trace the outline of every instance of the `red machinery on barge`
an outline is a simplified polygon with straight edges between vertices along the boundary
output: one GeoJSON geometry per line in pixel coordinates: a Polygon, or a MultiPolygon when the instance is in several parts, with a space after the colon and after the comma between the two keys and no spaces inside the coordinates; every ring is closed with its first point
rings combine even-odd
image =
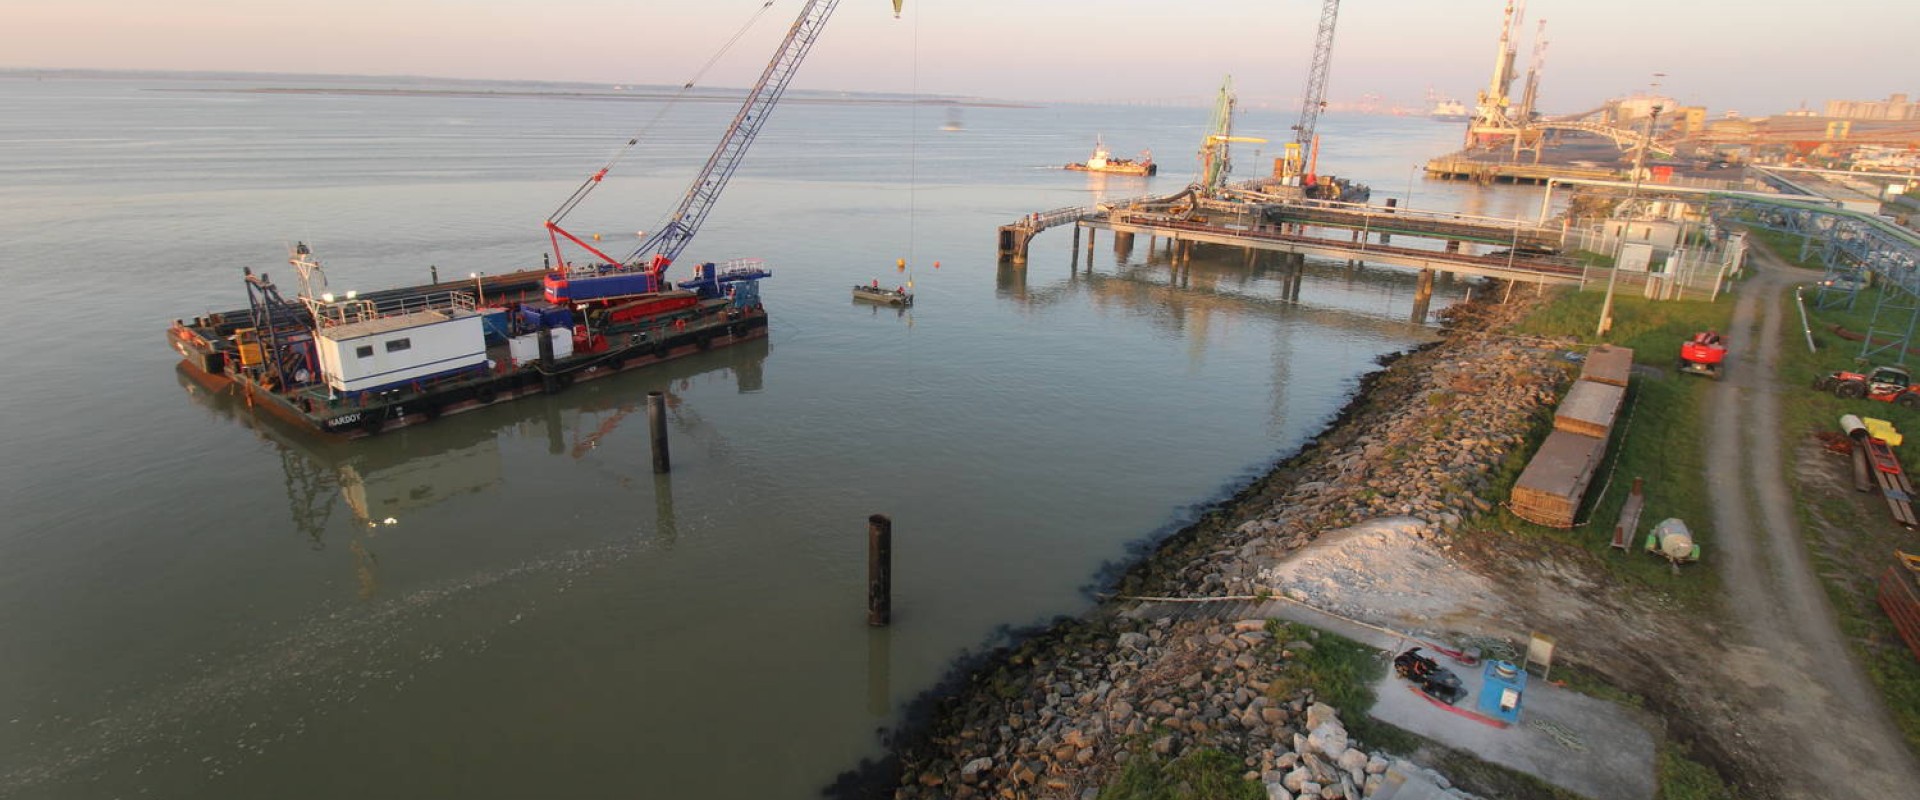
{"type": "Polygon", "coordinates": [[[321,432],[355,438],[533,394],[557,392],[573,383],[766,336],[768,321],[757,286],[771,272],[756,260],[701,264],[692,280],[670,283],[664,273],[695,235],[839,1],[809,0],[668,222],[624,259],[613,258],[558,224],[598,186],[620,155],[591,175],[544,223],[554,252],[550,268],[494,276],[467,283],[421,285],[359,295],[330,293],[319,262],[304,243],[296,246],[289,262],[299,274],[300,293],[288,299],[265,274],[243,269],[248,307],[174,322],[167,334],[188,375],[211,390],[237,390],[253,405],[321,432]],[[583,267],[569,262],[563,241],[591,254],[583,267]]]}

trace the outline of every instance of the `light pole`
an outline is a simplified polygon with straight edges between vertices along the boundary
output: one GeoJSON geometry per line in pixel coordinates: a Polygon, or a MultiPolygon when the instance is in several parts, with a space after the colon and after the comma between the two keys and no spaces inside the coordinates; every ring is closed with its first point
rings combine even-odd
{"type": "Polygon", "coordinates": [[[482,273],[475,272],[469,274],[475,283],[477,299],[476,307],[485,307],[484,296],[484,291],[481,279],[482,273]]]}
{"type": "MultiPolygon", "coordinates": [[[[1646,153],[1651,143],[1657,115],[1664,109],[1657,101],[1658,78],[1664,77],[1664,73],[1654,73],[1654,93],[1649,99],[1651,104],[1644,137],[1636,154],[1633,170],[1633,178],[1628,197],[1624,204],[1631,214],[1631,204],[1637,196],[1646,153]]],[[[1622,227],[1617,243],[1614,262],[1610,270],[1605,296],[1596,331],[1596,336],[1605,336],[1611,326],[1614,291],[1626,234],[1630,227],[1630,218],[1622,227]]]]}

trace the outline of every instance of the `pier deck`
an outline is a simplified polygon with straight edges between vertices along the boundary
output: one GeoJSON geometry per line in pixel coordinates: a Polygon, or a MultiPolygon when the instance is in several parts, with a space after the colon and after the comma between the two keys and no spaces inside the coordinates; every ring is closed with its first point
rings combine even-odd
{"type": "Polygon", "coordinates": [[[1137,200],[1091,207],[1065,208],[1032,214],[999,229],[1000,256],[1023,264],[1031,238],[1052,227],[1071,226],[1130,235],[1142,234],[1184,243],[1205,243],[1331,259],[1555,285],[1582,285],[1587,272],[1579,260],[1545,252],[1561,247],[1564,231],[1523,221],[1340,203],[1251,203],[1234,222],[1187,219],[1146,209],[1168,199],[1137,200]],[[1477,254],[1462,251],[1461,242],[1503,247],[1505,252],[1477,254]],[[1428,240],[1427,248],[1389,244],[1393,237],[1428,240]],[[1314,229],[1346,233],[1332,237],[1310,233],[1314,229]],[[1445,242],[1441,250],[1430,246],[1434,242],[1445,242]],[[1248,226],[1247,219],[1265,220],[1248,226]]]}

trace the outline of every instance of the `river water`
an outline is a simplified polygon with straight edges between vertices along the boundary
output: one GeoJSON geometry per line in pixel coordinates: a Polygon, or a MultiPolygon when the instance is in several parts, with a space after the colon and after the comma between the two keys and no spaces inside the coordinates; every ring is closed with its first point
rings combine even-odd
{"type": "MultiPolygon", "coordinates": [[[[1102,574],[1298,447],[1332,418],[1380,356],[1427,341],[1432,329],[1410,323],[1412,273],[1312,262],[1299,307],[1280,301],[1277,271],[1206,249],[1178,276],[1140,243],[1127,255],[1100,238],[1088,266],[1064,229],[1042,234],[1026,267],[995,264],[995,227],[1031,212],[1178,188],[1192,176],[1206,108],[968,107],[958,112],[794,96],[778,111],[683,261],[766,258],[771,339],[342,446],[283,429],[185,381],[162,337],[169,319],[244,306],[243,265],[294,286],[285,247],[312,243],[338,291],[529,268],[548,245],[540,221],[633,132],[656,121],[569,226],[623,253],[675,203],[733,107],[552,93],[579,87],[481,86],[494,94],[256,92],[260,88],[417,85],[291,78],[11,78],[0,85],[0,266],[17,296],[3,320],[0,453],[0,797],[806,797],[881,748],[875,734],[963,654],[994,644],[1006,629],[1085,610],[1102,574]],[[895,625],[865,626],[865,518],[876,512],[895,519],[895,625]],[[1056,169],[1087,157],[1097,133],[1120,156],[1153,146],[1163,169],[1155,179],[1105,179],[1056,169]],[[671,392],[674,472],[652,475],[643,403],[648,390],[671,392]],[[914,281],[920,304],[907,313],[852,304],[849,285],[914,281]]],[[[1421,119],[1326,115],[1321,165],[1420,207],[1532,215],[1538,194],[1412,181],[1415,164],[1453,148],[1459,129],[1421,119]]],[[[1284,139],[1290,110],[1250,110],[1235,132],[1284,139]]],[[[1238,175],[1264,170],[1274,153],[1241,148],[1238,175]]],[[[1436,309],[1469,286],[1441,281],[1436,309]]]]}

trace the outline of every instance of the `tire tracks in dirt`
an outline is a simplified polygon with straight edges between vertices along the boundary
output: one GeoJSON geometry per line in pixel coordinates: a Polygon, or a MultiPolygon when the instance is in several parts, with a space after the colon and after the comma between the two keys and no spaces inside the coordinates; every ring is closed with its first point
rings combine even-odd
{"type": "Polygon", "coordinates": [[[1737,633],[1715,678],[1730,681],[1715,692],[1747,708],[1750,729],[1733,732],[1777,770],[1784,797],[1908,797],[1920,783],[1920,771],[1870,683],[1846,646],[1825,593],[1814,572],[1800,532],[1779,435],[1782,426],[1777,369],[1782,311],[1779,297],[1792,282],[1785,266],[1758,249],[1753,255],[1757,274],[1739,295],[1729,338],[1736,346],[1726,378],[1706,392],[1707,439],[1705,443],[1713,508],[1715,563],[1726,586],[1728,609],[1737,633]]]}

